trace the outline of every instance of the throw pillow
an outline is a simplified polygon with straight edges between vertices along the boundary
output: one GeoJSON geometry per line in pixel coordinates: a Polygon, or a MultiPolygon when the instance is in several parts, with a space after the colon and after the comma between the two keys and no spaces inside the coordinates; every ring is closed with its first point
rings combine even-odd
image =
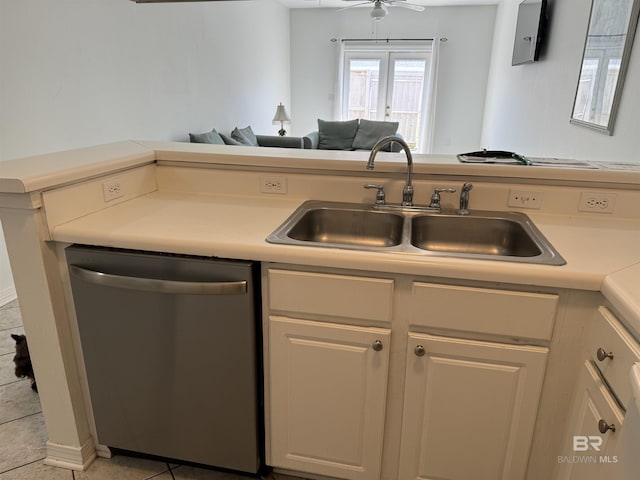
{"type": "Polygon", "coordinates": [[[373,121],[362,119],[361,118],[359,126],[352,145],[354,149],[360,149],[371,150],[378,141],[384,137],[388,136],[395,135],[399,126],[399,122],[373,121]]]}
{"type": "Polygon", "coordinates": [[[244,144],[236,140],[230,136],[223,134],[219,134],[222,139],[226,145],[244,145],[244,144]]]}
{"type": "Polygon", "coordinates": [[[190,141],[192,143],[198,143],[219,144],[223,146],[224,142],[218,133],[214,128],[211,132],[196,134],[189,133],[190,141]]]}
{"type": "Polygon", "coordinates": [[[258,142],[256,137],[250,126],[248,126],[242,129],[235,128],[231,133],[231,137],[242,144],[250,146],[258,146],[258,142]]]}
{"type": "Polygon", "coordinates": [[[351,150],[354,138],[358,129],[358,120],[342,121],[326,121],[318,119],[319,144],[318,149],[341,150],[351,150]]]}

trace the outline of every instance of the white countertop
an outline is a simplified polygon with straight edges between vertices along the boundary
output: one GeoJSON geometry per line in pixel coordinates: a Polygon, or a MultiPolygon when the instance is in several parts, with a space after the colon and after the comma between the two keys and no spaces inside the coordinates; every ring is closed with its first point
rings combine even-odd
{"type": "Polygon", "coordinates": [[[636,264],[607,276],[603,283],[602,292],[605,296],[615,307],[623,317],[626,325],[637,333],[636,337],[640,337],[640,264],[636,264]]]}
{"type": "Polygon", "coordinates": [[[81,180],[131,167],[155,162],[155,155],[154,150],[137,142],[129,141],[96,146],[17,159],[0,161],[0,193],[24,193],[53,188],[67,183],[81,180]]]}
{"type": "MultiPolygon", "coordinates": [[[[17,159],[0,161],[0,193],[23,193],[49,189],[65,184],[123,169],[156,161],[165,162],[212,164],[232,166],[245,165],[304,170],[362,171],[369,152],[353,151],[308,150],[283,148],[251,147],[151,141],[123,141],[114,143],[17,159]]],[[[556,182],[596,182],[602,184],[640,185],[640,164],[615,164],[604,162],[587,162],[590,168],[565,168],[561,166],[481,165],[460,163],[455,155],[425,154],[414,154],[414,173],[419,174],[484,177],[489,178],[542,180],[556,182]]],[[[376,171],[382,173],[406,172],[406,162],[404,154],[380,152],[376,162],[376,171]]],[[[558,165],[563,165],[563,159],[558,159],[558,165]]]]}
{"type": "MultiPolygon", "coordinates": [[[[53,240],[118,247],[257,260],[508,283],[601,291],[632,324],[636,332],[640,332],[640,239],[640,220],[597,219],[574,216],[529,213],[535,224],[568,262],[563,266],[546,266],[507,262],[457,259],[424,255],[371,253],[348,250],[268,244],[265,239],[301,203],[300,199],[177,193],[156,191],[56,226],[52,233],[53,240]]],[[[221,146],[183,143],[126,141],[112,144],[0,162],[0,194],[18,194],[48,190],[145,164],[213,166],[220,168],[261,168],[310,173],[321,170],[347,174],[362,173],[368,152],[352,152],[221,146]]],[[[636,165],[612,165],[590,162],[594,168],[532,167],[509,165],[484,165],[460,164],[454,155],[415,155],[414,174],[469,178],[555,185],[620,186],[632,189],[640,189],[640,172],[636,165]]],[[[396,174],[407,171],[404,155],[382,153],[377,157],[376,172],[396,174]]]]}
{"type": "Polygon", "coordinates": [[[363,252],[351,250],[269,244],[264,240],[301,204],[300,200],[276,199],[257,197],[174,193],[157,191],[55,227],[53,233],[53,240],[106,246],[230,258],[237,258],[397,273],[591,290],[599,291],[605,276],[640,261],[640,250],[633,247],[640,244],[640,221],[607,221],[598,227],[591,221],[548,215],[530,215],[535,224],[568,262],[563,266],[549,266],[496,261],[458,259],[400,253],[363,252]],[[617,239],[614,246],[608,241],[613,235],[617,239]]]}

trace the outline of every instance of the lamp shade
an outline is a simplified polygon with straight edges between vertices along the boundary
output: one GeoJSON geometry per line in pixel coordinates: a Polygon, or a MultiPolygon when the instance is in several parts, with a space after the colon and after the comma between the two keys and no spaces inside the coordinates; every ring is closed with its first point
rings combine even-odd
{"type": "Polygon", "coordinates": [[[277,107],[277,109],[275,115],[273,119],[273,124],[282,123],[288,123],[290,122],[290,118],[285,109],[285,107],[281,102],[277,107]]]}

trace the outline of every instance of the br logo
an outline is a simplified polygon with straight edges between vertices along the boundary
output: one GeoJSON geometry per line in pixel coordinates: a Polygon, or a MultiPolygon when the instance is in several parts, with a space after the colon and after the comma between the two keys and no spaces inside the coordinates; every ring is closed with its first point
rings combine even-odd
{"type": "Polygon", "coordinates": [[[591,449],[599,452],[603,441],[602,437],[598,436],[586,436],[578,435],[573,437],[573,451],[581,451],[579,452],[587,451],[591,449]]]}

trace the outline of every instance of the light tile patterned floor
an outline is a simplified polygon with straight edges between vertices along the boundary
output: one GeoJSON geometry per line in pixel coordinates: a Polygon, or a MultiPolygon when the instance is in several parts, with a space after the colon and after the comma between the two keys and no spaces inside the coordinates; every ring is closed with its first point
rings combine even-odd
{"type": "MultiPolygon", "coordinates": [[[[15,341],[10,337],[10,333],[23,333],[18,301],[14,301],[0,308],[0,480],[211,480],[245,480],[249,477],[188,466],[125,456],[115,456],[110,459],[99,458],[84,472],[73,472],[69,470],[43,465],[47,435],[38,395],[30,389],[30,380],[15,378],[13,359],[15,351],[15,341]]],[[[302,480],[280,474],[269,474],[270,480],[302,480]]]]}

